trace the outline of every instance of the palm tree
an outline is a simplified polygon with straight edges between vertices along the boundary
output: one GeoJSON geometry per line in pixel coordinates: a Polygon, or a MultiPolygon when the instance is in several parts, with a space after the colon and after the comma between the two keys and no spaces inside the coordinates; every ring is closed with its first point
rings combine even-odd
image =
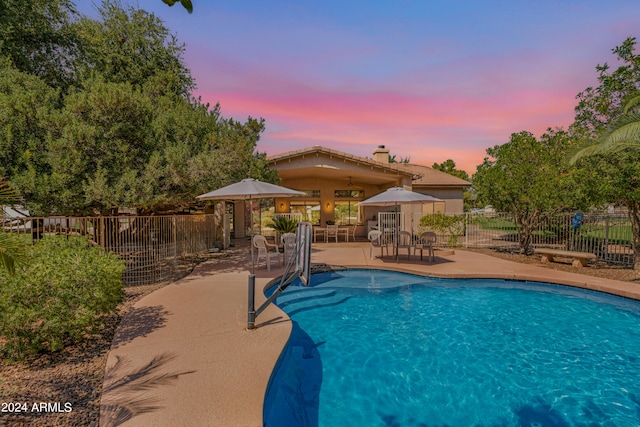
{"type": "Polygon", "coordinates": [[[602,135],[593,143],[586,145],[581,148],[571,157],[570,162],[572,165],[582,158],[598,154],[609,154],[628,149],[640,150],[640,114],[629,111],[640,103],[640,93],[634,93],[628,99],[624,107],[622,116],[609,124],[602,135]]]}
{"type": "MultiPolygon", "coordinates": [[[[25,244],[21,241],[19,237],[0,231],[0,268],[4,269],[11,274],[15,274],[16,267],[26,262],[27,257],[25,244]]],[[[14,202],[18,200],[18,195],[1,176],[0,178],[0,207],[14,202]]]]}

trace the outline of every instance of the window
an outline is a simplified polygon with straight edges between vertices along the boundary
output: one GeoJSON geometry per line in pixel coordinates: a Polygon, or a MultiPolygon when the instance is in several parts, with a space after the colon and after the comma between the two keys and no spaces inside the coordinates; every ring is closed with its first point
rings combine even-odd
{"type": "Polygon", "coordinates": [[[320,225],[320,212],[321,206],[319,201],[300,201],[292,200],[290,203],[290,213],[298,213],[302,215],[302,220],[310,223],[316,225],[320,225]]]}
{"type": "Polygon", "coordinates": [[[347,190],[335,190],[334,195],[335,200],[334,217],[337,225],[353,225],[361,222],[361,215],[359,207],[357,205],[358,202],[364,199],[364,190],[358,190],[351,189],[347,190]]]}
{"type": "Polygon", "coordinates": [[[343,198],[347,198],[364,199],[364,190],[335,190],[334,193],[334,198],[338,199],[343,198]]]}
{"type": "Polygon", "coordinates": [[[357,201],[335,201],[334,214],[335,221],[337,225],[352,225],[356,224],[360,222],[359,218],[360,218],[359,208],[360,207],[356,206],[357,201]]]}
{"type": "Polygon", "coordinates": [[[320,211],[321,207],[320,202],[320,190],[297,190],[306,194],[298,196],[293,196],[290,200],[289,204],[290,208],[290,213],[298,214],[302,214],[302,221],[310,222],[311,224],[318,225],[320,224],[320,211]],[[314,200],[308,200],[310,199],[316,199],[314,200]]]}
{"type": "Polygon", "coordinates": [[[319,199],[320,197],[320,190],[298,190],[306,194],[302,195],[296,196],[293,197],[302,198],[315,198],[319,199]]]}

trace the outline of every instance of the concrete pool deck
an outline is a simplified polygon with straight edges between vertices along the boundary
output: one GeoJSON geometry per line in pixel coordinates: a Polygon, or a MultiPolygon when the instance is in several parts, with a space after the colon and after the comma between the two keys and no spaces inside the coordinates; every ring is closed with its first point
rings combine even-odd
{"type": "MultiPolygon", "coordinates": [[[[200,265],[189,276],[145,296],[125,315],[117,331],[108,356],[101,407],[101,426],[166,426],[183,425],[206,426],[261,426],[264,396],[271,373],[292,329],[288,316],[276,306],[269,306],[256,320],[257,330],[247,332],[247,283],[251,265],[247,241],[237,241],[238,247],[200,265]]],[[[369,242],[359,243],[313,244],[312,263],[336,266],[381,268],[441,277],[457,277],[500,278],[549,282],[586,288],[640,299],[640,285],[605,279],[572,273],[512,262],[482,254],[456,249],[453,255],[437,256],[434,262],[401,256],[398,264],[394,257],[369,259],[369,242]]],[[[256,308],[264,301],[263,288],[285,270],[273,262],[271,272],[267,272],[263,263],[256,271],[256,308]]]]}

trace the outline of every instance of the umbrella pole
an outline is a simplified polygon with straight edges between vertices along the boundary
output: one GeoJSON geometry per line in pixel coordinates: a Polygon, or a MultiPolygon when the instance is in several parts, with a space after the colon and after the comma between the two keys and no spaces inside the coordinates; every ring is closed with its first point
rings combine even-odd
{"type": "Polygon", "coordinates": [[[396,229],[395,241],[396,249],[395,247],[396,255],[396,262],[398,265],[399,261],[399,241],[400,223],[401,223],[400,219],[400,215],[398,209],[398,203],[396,203],[396,217],[395,219],[397,224],[396,229]]]}
{"type": "MultiPolygon", "coordinates": [[[[250,239],[251,262],[251,270],[253,276],[255,272],[254,252],[253,243],[254,232],[253,225],[253,207],[252,198],[250,195],[249,199],[250,211],[249,217],[251,226],[250,239]]],[[[266,260],[267,264],[270,261],[266,260]]],[[[254,283],[255,281],[255,275],[254,277],[254,283]]]]}

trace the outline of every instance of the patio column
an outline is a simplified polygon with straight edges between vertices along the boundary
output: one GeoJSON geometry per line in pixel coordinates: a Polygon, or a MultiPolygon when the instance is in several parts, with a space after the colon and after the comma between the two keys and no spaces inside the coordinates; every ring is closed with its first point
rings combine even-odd
{"type": "Polygon", "coordinates": [[[235,238],[245,238],[245,201],[240,201],[234,202],[234,234],[235,238]]]}

